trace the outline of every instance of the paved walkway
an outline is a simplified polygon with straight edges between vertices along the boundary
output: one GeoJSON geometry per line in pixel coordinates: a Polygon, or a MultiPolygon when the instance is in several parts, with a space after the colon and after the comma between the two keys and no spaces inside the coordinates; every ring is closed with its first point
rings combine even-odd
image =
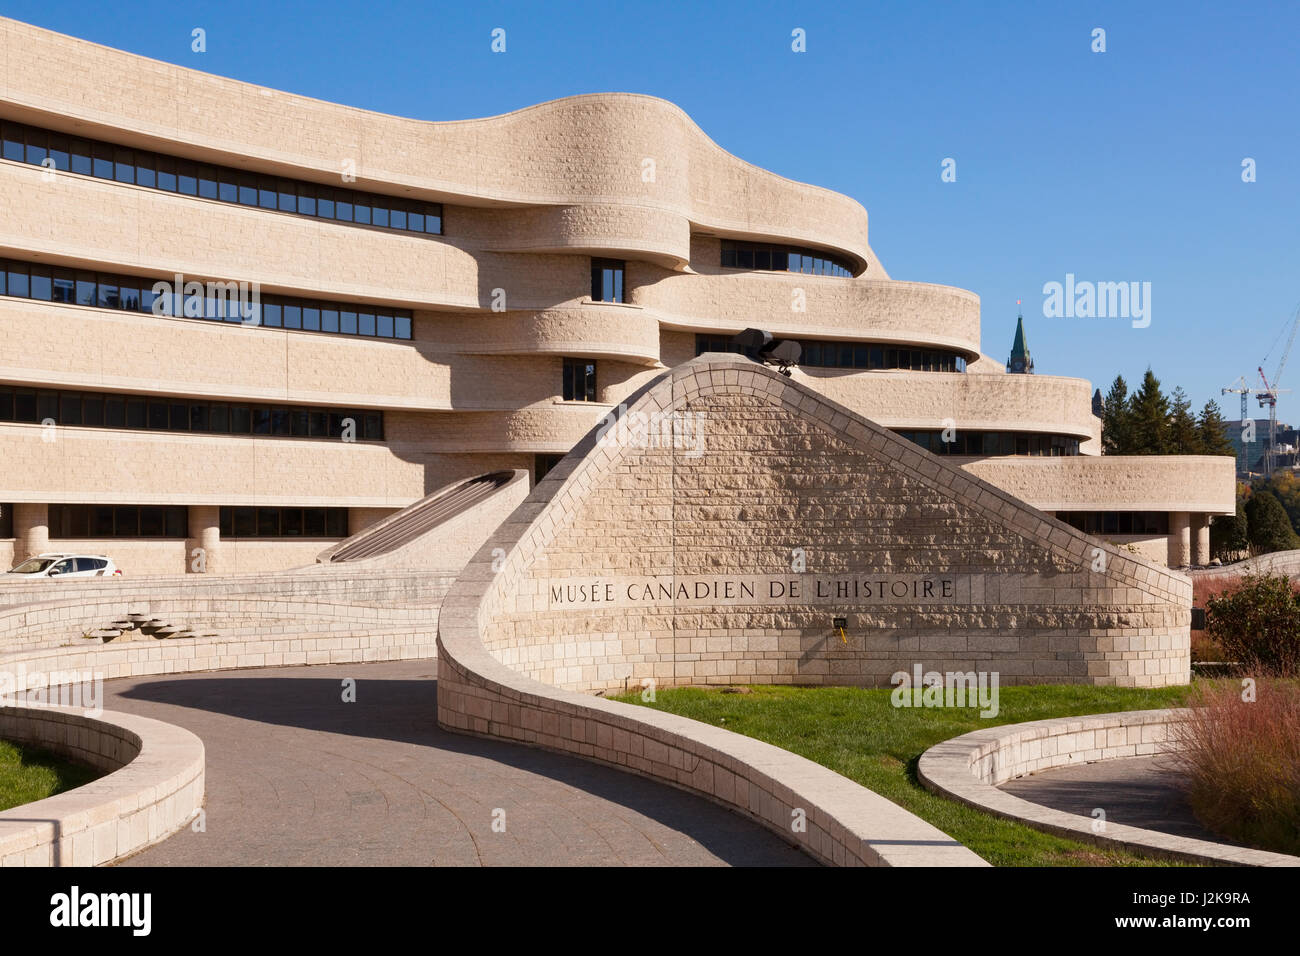
{"type": "Polygon", "coordinates": [[[765,829],[714,804],[666,786],[577,759],[520,746],[445,733],[436,727],[435,661],[266,669],[108,681],[104,707],[157,718],[190,729],[204,741],[207,759],[206,833],[185,829],[121,865],[813,865],[813,861],[765,829]],[[356,679],[356,703],[342,702],[342,680],[356,679]],[[493,813],[504,809],[505,832],[493,832],[493,813]]]}
{"type": "Polygon", "coordinates": [[[1171,767],[1167,755],[1107,760],[1050,770],[1007,782],[1001,789],[1025,800],[1055,809],[1090,817],[1094,808],[1103,808],[1108,822],[1139,827],[1179,836],[1237,845],[1209,831],[1198,822],[1179,787],[1179,773],[1171,767]]]}

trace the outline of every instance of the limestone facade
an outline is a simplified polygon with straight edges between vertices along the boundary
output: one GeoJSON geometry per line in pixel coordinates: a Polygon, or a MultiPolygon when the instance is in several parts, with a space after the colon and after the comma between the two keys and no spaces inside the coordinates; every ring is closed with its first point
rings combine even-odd
{"type": "MultiPolygon", "coordinates": [[[[1164,557],[1199,561],[1206,516],[1233,511],[1233,460],[1102,459],[1087,381],[1049,376],[1012,376],[981,353],[979,297],[948,286],[890,279],[868,240],[868,212],[850,197],[782,178],[725,153],[675,105],[627,93],[576,96],[481,120],[428,122],[370,113],[184,69],[0,18],[0,121],[262,175],[443,205],[442,234],[426,235],[316,218],[41,167],[29,158],[0,158],[0,257],[34,265],[144,277],[257,282],[263,293],[410,311],[411,338],[386,339],[179,318],[0,294],[0,387],[383,412],[383,440],[180,432],[5,420],[0,400],[0,508],[13,512],[0,531],[0,564],[43,549],[106,552],[130,573],[192,573],[194,548],[204,548],[207,573],[257,572],[306,564],[335,538],[231,538],[219,529],[221,508],[343,508],[351,534],[451,482],[488,471],[544,468],[660,373],[695,357],[699,336],[724,337],[751,325],[799,339],[947,351],[965,360],[964,373],[801,367],[794,379],[886,428],[984,430],[1065,436],[1080,443],[1077,459],[977,459],[960,465],[1044,511],[1158,511],[1168,515],[1164,557]],[[185,505],[190,518],[186,537],[63,539],[48,534],[49,505],[185,505]],[[783,244],[844,262],[852,277],[723,267],[722,244],[736,241],[783,244]],[[623,261],[623,302],[592,301],[592,258],[623,261]],[[596,401],[564,400],[564,359],[596,362],[596,401]]],[[[1142,553],[1159,553],[1160,541],[1146,535],[1142,553]]]]}

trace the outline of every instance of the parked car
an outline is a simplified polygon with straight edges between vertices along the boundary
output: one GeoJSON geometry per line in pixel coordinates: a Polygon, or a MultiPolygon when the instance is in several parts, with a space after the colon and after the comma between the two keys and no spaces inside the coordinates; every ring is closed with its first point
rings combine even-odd
{"type": "Polygon", "coordinates": [[[83,578],[122,575],[121,571],[110,558],[103,555],[91,555],[56,553],[44,553],[27,559],[0,577],[5,580],[48,578],[83,578]]]}

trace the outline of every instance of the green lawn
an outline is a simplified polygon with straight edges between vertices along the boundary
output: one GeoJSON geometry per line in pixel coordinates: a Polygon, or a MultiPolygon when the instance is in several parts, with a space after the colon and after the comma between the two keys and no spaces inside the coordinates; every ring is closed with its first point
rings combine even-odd
{"type": "Polygon", "coordinates": [[[0,740],[0,810],[39,800],[82,785],[101,775],[94,769],[70,762],[44,750],[0,740]]]}
{"type": "Polygon", "coordinates": [[[964,733],[994,725],[1065,716],[1180,706],[1189,693],[1189,688],[1138,689],[1069,685],[1001,687],[998,717],[981,720],[977,708],[894,708],[890,701],[891,690],[838,687],[808,688],[756,685],[747,693],[728,693],[713,689],[681,688],[658,691],[655,703],[643,703],[638,692],[613,698],[667,711],[754,737],[799,754],[851,778],[932,823],[996,866],[1168,865],[1130,853],[1059,838],[934,795],[920,786],[915,773],[918,757],[932,745],[964,733]]]}

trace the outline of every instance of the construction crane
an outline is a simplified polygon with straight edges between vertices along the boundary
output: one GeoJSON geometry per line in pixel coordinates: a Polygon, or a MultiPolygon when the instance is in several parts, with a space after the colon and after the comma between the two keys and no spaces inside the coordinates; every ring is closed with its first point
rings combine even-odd
{"type": "Polygon", "coordinates": [[[1240,423],[1243,429],[1237,468],[1238,475],[1245,475],[1250,472],[1251,456],[1248,446],[1254,443],[1253,426],[1248,426],[1249,418],[1249,396],[1260,391],[1250,386],[1244,376],[1240,376],[1237,380],[1222,388],[1221,394],[1240,394],[1240,423]],[[1246,436],[1248,427],[1251,438],[1247,442],[1246,436]]]}
{"type": "Polygon", "coordinates": [[[1300,326],[1300,307],[1299,305],[1290,321],[1290,333],[1280,359],[1271,384],[1265,374],[1262,365],[1257,370],[1265,388],[1255,391],[1260,408],[1268,408],[1269,416],[1269,437],[1265,452],[1265,476],[1271,475],[1275,459],[1276,431],[1276,407],[1278,394],[1291,391],[1291,389],[1281,389],[1277,387],[1296,337],[1297,331],[1300,326]]]}

